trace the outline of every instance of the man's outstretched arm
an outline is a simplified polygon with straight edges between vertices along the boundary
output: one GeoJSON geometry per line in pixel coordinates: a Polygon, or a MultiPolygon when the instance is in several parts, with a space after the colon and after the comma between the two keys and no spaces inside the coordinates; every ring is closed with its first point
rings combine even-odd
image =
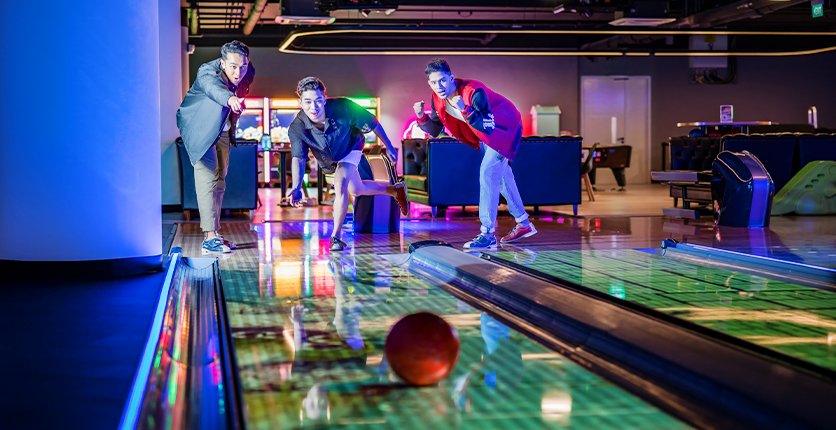
{"type": "Polygon", "coordinates": [[[222,106],[228,106],[229,98],[236,96],[226,86],[218,75],[220,71],[220,60],[214,60],[214,61],[202,64],[199,68],[196,80],[201,88],[208,97],[217,103],[222,106]]]}

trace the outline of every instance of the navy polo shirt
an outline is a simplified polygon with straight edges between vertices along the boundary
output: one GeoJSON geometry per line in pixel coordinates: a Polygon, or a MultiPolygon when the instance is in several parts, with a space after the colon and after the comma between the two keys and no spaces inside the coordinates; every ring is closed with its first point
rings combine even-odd
{"type": "Polygon", "coordinates": [[[347,98],[333,98],[327,100],[325,107],[325,126],[323,130],[318,129],[310,120],[305,113],[300,110],[290,125],[288,131],[292,156],[296,158],[307,159],[308,149],[312,152],[324,171],[331,173],[335,172],[337,161],[345,157],[353,150],[362,150],[365,142],[364,134],[370,132],[378,126],[378,121],[370,112],[347,98]]]}

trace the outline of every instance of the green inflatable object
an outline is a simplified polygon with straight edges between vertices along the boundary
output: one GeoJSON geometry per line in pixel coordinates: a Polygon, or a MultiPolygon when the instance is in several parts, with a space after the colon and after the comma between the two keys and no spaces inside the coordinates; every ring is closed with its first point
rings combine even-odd
{"type": "Polygon", "coordinates": [[[775,196],[773,200],[772,215],[783,215],[795,213],[801,215],[819,215],[836,214],[836,161],[814,161],[809,163],[796,174],[775,196]]]}

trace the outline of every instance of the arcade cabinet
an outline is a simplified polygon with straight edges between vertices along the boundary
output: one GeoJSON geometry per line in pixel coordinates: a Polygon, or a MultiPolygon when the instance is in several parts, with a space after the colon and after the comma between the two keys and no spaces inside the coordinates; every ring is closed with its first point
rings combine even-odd
{"type": "MultiPolygon", "coordinates": [[[[625,169],[630,166],[632,147],[628,145],[617,145],[619,146],[602,147],[598,147],[593,155],[593,166],[589,173],[589,177],[592,184],[595,184],[597,168],[607,167],[611,169],[618,185],[618,191],[625,191],[626,183],[625,169]]],[[[598,189],[593,187],[596,192],[598,189]]]]}

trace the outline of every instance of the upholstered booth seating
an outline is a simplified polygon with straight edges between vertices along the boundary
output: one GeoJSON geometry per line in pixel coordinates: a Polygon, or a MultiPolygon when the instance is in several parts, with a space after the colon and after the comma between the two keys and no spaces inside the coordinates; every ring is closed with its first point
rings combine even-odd
{"type": "Polygon", "coordinates": [[[711,204],[712,198],[708,181],[698,180],[696,172],[708,171],[710,179],[711,163],[719,152],[725,150],[736,152],[747,151],[755,155],[763,164],[773,181],[776,193],[780,191],[794,176],[810,162],[836,160],[836,134],[828,133],[809,134],[805,133],[776,133],[772,134],[737,134],[718,137],[679,137],[670,139],[671,155],[671,170],[666,172],[652,172],[652,178],[670,183],[672,196],[676,207],[678,199],[682,199],[684,208],[690,210],[690,203],[706,206],[711,204]],[[687,176],[685,171],[692,171],[692,180],[668,179],[674,177],[687,176]]]}
{"type": "Polygon", "coordinates": [[[720,137],[697,137],[681,136],[681,137],[670,137],[670,170],[692,170],[697,171],[710,170],[712,162],[716,157],[720,150],[720,137]]]}
{"type": "Polygon", "coordinates": [[[724,136],[722,142],[722,149],[735,152],[748,151],[753,154],[761,161],[774,182],[776,192],[782,188],[792,177],[795,173],[799,171],[797,135],[789,133],[779,134],[740,134],[724,136]]]}
{"type": "Polygon", "coordinates": [[[798,147],[799,167],[803,169],[808,163],[815,161],[836,161],[836,134],[818,134],[814,135],[808,134],[802,134],[798,136],[798,147]]]}
{"type": "Polygon", "coordinates": [[[773,180],[776,192],[780,191],[790,180],[797,173],[809,162],[823,160],[836,160],[836,134],[825,133],[817,134],[791,133],[782,133],[780,134],[757,134],[724,136],[722,142],[722,149],[737,152],[745,150],[755,155],[764,165],[773,180]]]}
{"type": "MultiPolygon", "coordinates": [[[[403,141],[403,156],[401,157],[409,201],[432,206],[434,214],[451,206],[479,205],[479,169],[482,157],[480,152],[452,138],[433,139],[408,139],[403,141]]],[[[581,182],[580,164],[582,139],[578,137],[524,137],[517,155],[512,164],[515,177],[524,204],[539,211],[539,206],[573,204],[575,213],[581,198],[581,182]]]]}

